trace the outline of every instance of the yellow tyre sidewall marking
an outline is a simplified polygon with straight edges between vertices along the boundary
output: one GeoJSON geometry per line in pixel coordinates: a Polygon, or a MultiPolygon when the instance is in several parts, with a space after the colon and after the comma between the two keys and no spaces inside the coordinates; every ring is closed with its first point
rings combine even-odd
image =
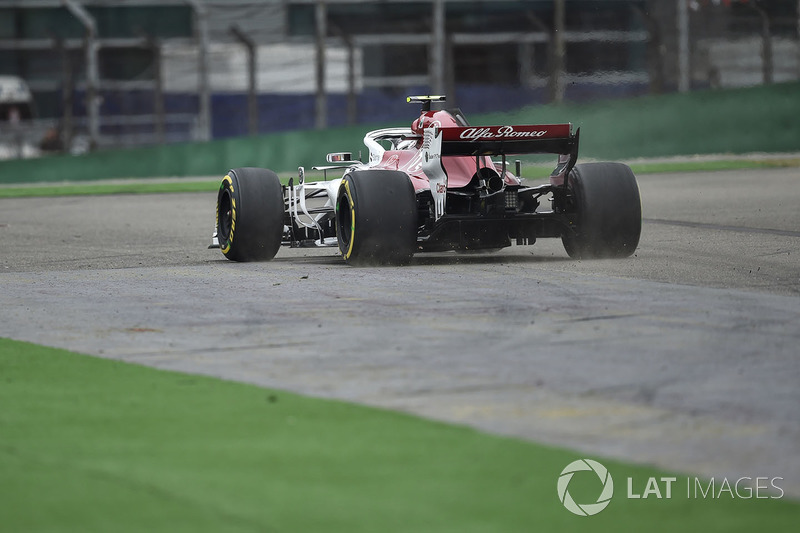
{"type": "MultiPolygon", "coordinates": [[[[222,181],[222,186],[224,187],[226,183],[230,189],[231,195],[231,226],[229,234],[221,250],[226,255],[230,250],[234,239],[234,234],[236,222],[236,202],[233,196],[234,190],[235,190],[231,179],[229,175],[225,175],[222,181]]],[[[217,223],[219,228],[219,213],[217,213],[217,223]]]]}
{"type": "Polygon", "coordinates": [[[344,186],[347,198],[350,206],[351,218],[351,230],[349,246],[347,251],[344,256],[344,259],[347,260],[351,256],[353,248],[355,227],[355,214],[354,203],[350,189],[349,184],[349,180],[344,180],[344,186]]]}

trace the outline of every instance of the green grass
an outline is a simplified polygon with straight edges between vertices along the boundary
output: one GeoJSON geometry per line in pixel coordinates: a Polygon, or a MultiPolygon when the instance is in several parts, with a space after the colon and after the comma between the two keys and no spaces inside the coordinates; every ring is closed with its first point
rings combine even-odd
{"type": "MultiPolygon", "coordinates": [[[[0,187],[0,198],[46,197],[61,196],[127,194],[173,193],[203,192],[212,193],[218,190],[219,182],[190,180],[190,178],[171,182],[157,182],[149,183],[138,181],[127,183],[104,184],[64,183],[57,185],[17,186],[0,187]]],[[[634,163],[630,165],[636,175],[669,172],[696,172],[741,169],[761,169],[795,167],[800,167],[800,159],[786,159],[691,161],[662,162],[656,163],[634,163]]],[[[523,166],[523,177],[537,180],[546,179],[552,171],[553,165],[534,164],[523,166]]],[[[323,178],[321,174],[306,173],[307,179],[311,181],[323,178]]],[[[280,178],[285,185],[288,181],[288,176],[284,175],[280,178]]]]}
{"type": "Polygon", "coordinates": [[[8,187],[0,188],[0,198],[88,195],[132,194],[194,192],[213,192],[219,188],[219,184],[215,182],[204,181],[182,180],[184,181],[144,183],[140,181],[130,183],[110,184],[86,184],[76,183],[53,185],[8,187]]]}
{"type": "MultiPolygon", "coordinates": [[[[636,175],[675,172],[708,172],[728,170],[766,169],[800,167],[800,159],[792,158],[779,158],[777,159],[726,159],[703,161],[694,161],[690,160],[680,161],[650,162],[633,163],[629,165],[636,175]]],[[[536,163],[528,166],[523,166],[523,177],[531,179],[546,179],[553,170],[553,165],[544,165],[536,163]]]]}
{"type": "Polygon", "coordinates": [[[724,160],[697,162],[689,161],[659,162],[661,163],[634,163],[630,164],[631,169],[636,173],[642,174],[672,172],[696,172],[749,169],[764,169],[781,168],[800,167],[800,159],[769,159],[757,160],[724,160]]]}
{"type": "MultiPolygon", "coordinates": [[[[556,499],[556,480],[562,468],[582,454],[489,435],[468,428],[423,420],[407,415],[208,378],[155,370],[0,338],[0,529],[4,531],[115,531],[213,532],[228,531],[348,532],[433,531],[453,532],[518,531],[783,531],[793,529],[800,517],[800,504],[783,500],[690,500],[629,500],[624,497],[626,475],[644,480],[661,472],[602,459],[616,480],[616,495],[610,506],[596,517],[576,517],[565,510],[556,499]]],[[[576,485],[575,496],[586,496],[576,485]]]]}

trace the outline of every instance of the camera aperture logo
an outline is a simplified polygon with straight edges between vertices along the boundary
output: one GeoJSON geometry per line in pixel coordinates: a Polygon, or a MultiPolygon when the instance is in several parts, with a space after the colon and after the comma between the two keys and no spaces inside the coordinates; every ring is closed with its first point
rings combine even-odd
{"type": "Polygon", "coordinates": [[[579,516],[591,516],[599,513],[608,506],[613,495],[614,486],[612,477],[606,468],[598,462],[590,459],[579,459],[566,466],[562,471],[558,479],[557,488],[559,499],[566,509],[579,516]],[[570,482],[575,474],[583,471],[592,472],[597,476],[602,484],[602,490],[594,503],[576,503],[568,490],[570,482]]]}

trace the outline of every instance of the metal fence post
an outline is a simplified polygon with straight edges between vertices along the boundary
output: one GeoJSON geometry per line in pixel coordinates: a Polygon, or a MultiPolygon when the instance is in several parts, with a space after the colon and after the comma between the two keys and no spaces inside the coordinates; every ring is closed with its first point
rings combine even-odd
{"type": "Polygon", "coordinates": [[[65,39],[59,36],[56,40],[56,46],[59,52],[61,61],[62,89],[61,93],[62,99],[61,136],[63,144],[63,151],[69,153],[71,148],[73,133],[73,103],[74,83],[72,71],[72,65],[69,50],[66,46],[65,39]]]}
{"type": "Polygon", "coordinates": [[[327,34],[327,15],[326,4],[323,0],[318,0],[315,9],[315,47],[316,51],[315,56],[316,87],[315,108],[315,125],[316,129],[325,129],[327,125],[327,100],[325,90],[325,42],[327,34]]]}
{"type": "Polygon", "coordinates": [[[564,97],[564,67],[565,45],[565,13],[566,11],[565,0],[555,0],[553,41],[553,49],[551,71],[551,97],[553,102],[559,103],[563,101],[564,97]]]}
{"type": "Polygon", "coordinates": [[[87,109],[90,151],[97,147],[99,136],[99,101],[97,90],[99,81],[98,58],[98,45],[96,40],[97,32],[95,20],[82,6],[73,0],[61,0],[67,9],[79,20],[86,30],[85,50],[86,60],[86,105],[87,109]]]}
{"type": "Polygon", "coordinates": [[[358,114],[357,103],[355,65],[355,46],[352,38],[348,35],[343,35],[343,39],[347,48],[347,125],[353,125],[357,123],[358,114]]]}
{"type": "Polygon", "coordinates": [[[647,10],[637,5],[632,5],[631,9],[641,17],[648,33],[647,50],[647,60],[650,92],[654,94],[659,94],[663,92],[664,86],[664,51],[662,30],[659,25],[657,17],[652,14],[647,10]]]}
{"type": "Polygon", "coordinates": [[[230,29],[231,33],[245,46],[247,52],[248,76],[248,131],[249,135],[253,136],[257,135],[259,119],[258,112],[256,78],[257,50],[256,43],[236,25],[232,25],[230,29]]]}
{"type": "Polygon", "coordinates": [[[161,144],[165,143],[165,110],[163,84],[163,79],[161,49],[161,42],[157,39],[150,36],[148,38],[150,48],[153,55],[154,85],[154,96],[155,132],[157,142],[161,144]]]}
{"type": "Polygon", "coordinates": [[[773,83],[773,54],[771,34],[771,23],[768,12],[754,2],[751,7],[758,12],[761,20],[762,54],[762,77],[764,85],[773,83]]]}
{"type": "Polygon", "coordinates": [[[518,44],[518,62],[519,82],[522,87],[531,88],[533,84],[533,44],[529,42],[523,42],[518,44]]]}
{"type": "Polygon", "coordinates": [[[207,141],[211,139],[211,109],[209,75],[208,42],[209,43],[207,12],[205,5],[199,0],[186,0],[191,6],[194,12],[196,25],[195,32],[199,50],[198,67],[199,74],[198,87],[199,105],[198,128],[198,136],[200,141],[207,141]]]}
{"type": "Polygon", "coordinates": [[[688,4],[687,0],[677,0],[677,15],[678,37],[678,91],[684,93],[690,91],[690,60],[689,56],[690,52],[689,21],[688,4]]]}
{"type": "Polygon", "coordinates": [[[431,92],[434,94],[443,94],[445,87],[445,56],[446,52],[445,48],[446,44],[445,39],[445,9],[444,0],[433,0],[432,25],[430,51],[430,64],[431,92]]]}

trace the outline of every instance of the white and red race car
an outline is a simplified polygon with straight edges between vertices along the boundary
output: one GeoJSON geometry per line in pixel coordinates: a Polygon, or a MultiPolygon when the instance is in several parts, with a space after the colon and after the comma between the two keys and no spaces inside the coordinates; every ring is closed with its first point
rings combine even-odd
{"type": "Polygon", "coordinates": [[[641,229],[641,204],[636,178],[628,166],[618,163],[577,164],[579,134],[570,124],[471,126],[459,110],[431,110],[431,103],[445,101],[444,96],[413,96],[407,101],[422,104],[422,111],[409,128],[388,128],[368,132],[363,140],[369,152],[368,162],[356,161],[349,152],[327,154],[328,166],[313,167],[325,175],[322,181],[306,182],[303,168],[284,185],[274,171],[258,168],[234,168],[224,176],[218,193],[216,227],[211,247],[219,247],[227,258],[238,261],[272,260],[281,246],[338,246],[344,260],[351,264],[404,264],[417,252],[489,250],[534,243],[538,238],[561,238],[567,253],[573,258],[628,257],[637,247],[641,229]],[[558,161],[546,185],[525,186],[520,176],[520,162],[516,160],[514,173],[507,168],[507,155],[558,153],[558,161]],[[327,179],[333,171],[341,178],[327,179]]]}

